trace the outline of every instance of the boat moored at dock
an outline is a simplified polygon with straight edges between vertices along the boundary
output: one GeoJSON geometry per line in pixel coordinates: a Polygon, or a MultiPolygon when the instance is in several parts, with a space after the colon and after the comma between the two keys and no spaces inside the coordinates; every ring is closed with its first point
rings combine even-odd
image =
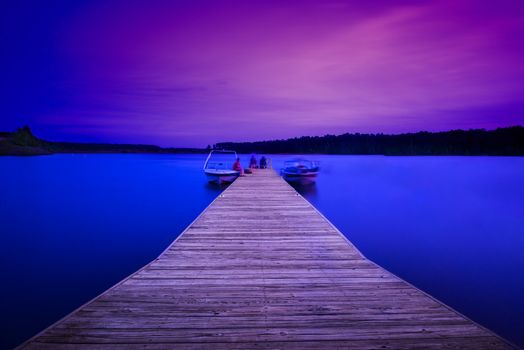
{"type": "Polygon", "coordinates": [[[304,159],[295,159],[284,162],[284,168],[281,169],[281,176],[287,181],[291,183],[304,184],[310,184],[315,182],[319,172],[320,168],[316,162],[304,159]]]}
{"type": "Polygon", "coordinates": [[[204,167],[204,172],[207,177],[209,182],[220,184],[225,183],[231,183],[240,175],[240,171],[233,170],[233,165],[237,158],[237,155],[235,151],[225,150],[212,150],[208,156],[205,162],[204,167]]]}

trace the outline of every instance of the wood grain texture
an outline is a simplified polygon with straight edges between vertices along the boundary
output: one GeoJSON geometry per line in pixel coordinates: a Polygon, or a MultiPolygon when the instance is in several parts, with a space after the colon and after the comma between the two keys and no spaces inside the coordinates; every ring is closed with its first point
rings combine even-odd
{"type": "Polygon", "coordinates": [[[22,345],[24,349],[326,349],[513,349],[510,344],[368,260],[301,196],[272,170],[258,170],[254,174],[239,178],[210,205],[159,258],[22,345]]]}

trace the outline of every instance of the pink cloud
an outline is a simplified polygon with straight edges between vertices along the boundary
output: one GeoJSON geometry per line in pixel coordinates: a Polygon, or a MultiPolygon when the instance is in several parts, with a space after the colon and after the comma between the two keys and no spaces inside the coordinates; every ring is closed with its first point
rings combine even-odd
{"type": "Polygon", "coordinates": [[[457,127],[483,127],[497,125],[496,112],[472,118],[468,112],[458,121],[456,111],[500,110],[513,115],[503,120],[512,124],[524,123],[524,114],[519,109],[503,110],[508,106],[521,106],[524,89],[524,41],[524,9],[501,3],[496,12],[476,2],[457,2],[445,1],[365,8],[357,3],[335,1],[327,3],[236,2],[203,6],[188,3],[180,6],[161,2],[146,6],[124,3],[115,5],[99,4],[71,18],[60,40],[64,63],[72,68],[62,88],[70,90],[70,106],[53,118],[60,123],[71,117],[71,123],[97,125],[112,136],[111,125],[124,126],[131,138],[166,144],[187,144],[200,145],[225,140],[287,137],[306,134],[339,133],[349,131],[380,132],[416,131],[422,129],[439,130],[457,127]]]}

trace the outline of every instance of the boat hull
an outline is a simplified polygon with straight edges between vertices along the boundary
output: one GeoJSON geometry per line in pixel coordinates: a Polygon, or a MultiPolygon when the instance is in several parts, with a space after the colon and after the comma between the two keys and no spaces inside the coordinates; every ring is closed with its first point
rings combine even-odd
{"type": "Polygon", "coordinates": [[[231,183],[240,175],[238,174],[215,174],[206,172],[206,175],[209,182],[220,184],[225,183],[231,183]]]}
{"type": "Polygon", "coordinates": [[[316,180],[318,173],[311,173],[297,174],[293,174],[282,172],[282,176],[287,182],[300,184],[305,185],[310,184],[316,182],[316,180]]]}

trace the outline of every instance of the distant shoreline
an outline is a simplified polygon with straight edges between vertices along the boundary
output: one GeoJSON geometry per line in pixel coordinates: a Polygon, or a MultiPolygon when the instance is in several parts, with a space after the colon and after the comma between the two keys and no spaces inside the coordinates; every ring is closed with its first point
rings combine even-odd
{"type": "Polygon", "coordinates": [[[29,127],[25,126],[13,132],[0,132],[0,155],[19,156],[49,155],[62,153],[75,154],[206,154],[212,149],[231,149],[240,154],[258,153],[263,154],[286,154],[371,155],[398,156],[524,156],[524,127],[516,126],[491,130],[478,129],[468,130],[455,130],[435,133],[427,132],[410,133],[394,135],[380,134],[351,134],[304,137],[281,140],[250,142],[223,142],[207,148],[165,148],[153,145],[61,142],[45,141],[33,135],[29,127]]]}
{"type": "Polygon", "coordinates": [[[163,148],[155,145],[125,144],[89,143],[63,142],[54,142],[42,140],[33,135],[29,127],[23,127],[14,132],[0,132],[0,155],[21,156],[47,155],[64,153],[73,154],[109,154],[107,153],[120,154],[183,154],[194,153],[199,154],[208,153],[208,150],[196,148],[163,148]]]}

